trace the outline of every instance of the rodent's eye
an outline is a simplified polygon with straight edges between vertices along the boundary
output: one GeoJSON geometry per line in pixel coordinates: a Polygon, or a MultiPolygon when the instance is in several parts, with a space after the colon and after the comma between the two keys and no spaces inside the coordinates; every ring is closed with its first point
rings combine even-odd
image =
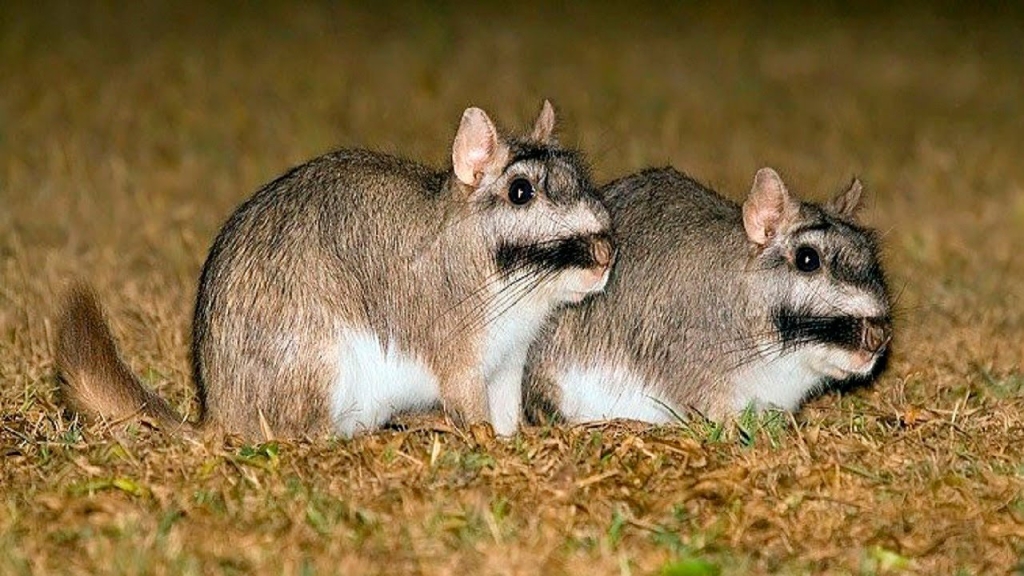
{"type": "Polygon", "coordinates": [[[819,269],[821,264],[819,254],[814,248],[805,245],[798,248],[795,254],[795,265],[798,270],[807,273],[813,272],[819,269]]]}
{"type": "Polygon", "coordinates": [[[510,183],[508,191],[508,197],[511,202],[516,205],[523,205],[529,202],[534,197],[535,193],[534,189],[530,181],[524,178],[516,178],[510,183]]]}

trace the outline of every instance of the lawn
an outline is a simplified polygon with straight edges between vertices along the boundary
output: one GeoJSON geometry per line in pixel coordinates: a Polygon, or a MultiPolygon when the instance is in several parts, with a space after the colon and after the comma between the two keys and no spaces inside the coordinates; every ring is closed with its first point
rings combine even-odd
{"type": "Polygon", "coordinates": [[[381,4],[260,3],[256,5],[6,2],[0,9],[0,573],[573,574],[988,574],[1013,572],[1024,557],[1024,146],[1023,17],[1010,10],[827,8],[651,5],[381,4]],[[125,355],[137,373],[185,412],[195,414],[188,359],[189,327],[198,273],[214,234],[235,205],[288,167],[336,147],[361,145],[443,165],[462,109],[479,105],[509,129],[527,127],[546,96],[561,111],[561,141],[583,149],[599,182],[652,165],[673,165],[739,200],[759,167],[773,165],[803,198],[825,199],[858,174],[869,193],[864,220],[881,231],[885,263],[898,298],[895,351],[888,370],[873,387],[818,398],[796,415],[771,413],[720,427],[698,422],[655,428],[629,423],[531,427],[509,440],[495,439],[486,427],[456,430],[437,414],[408,420],[406,427],[349,440],[248,444],[226,440],[183,440],[137,424],[82,424],[62,412],[54,393],[54,319],[62,290],[76,277],[93,283],[107,307],[125,355]]]}

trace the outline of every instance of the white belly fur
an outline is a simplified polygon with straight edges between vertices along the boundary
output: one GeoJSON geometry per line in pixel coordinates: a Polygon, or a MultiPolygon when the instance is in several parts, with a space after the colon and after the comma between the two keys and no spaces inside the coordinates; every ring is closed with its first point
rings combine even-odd
{"type": "Polygon", "coordinates": [[[831,358],[832,352],[823,346],[808,346],[786,354],[771,353],[763,355],[735,371],[731,377],[735,391],[733,407],[738,412],[750,406],[759,409],[774,407],[790,411],[798,410],[803,399],[821,386],[826,376],[822,371],[821,364],[831,358]]]}
{"type": "Polygon", "coordinates": [[[551,307],[528,296],[488,325],[482,360],[483,375],[487,385],[487,395],[491,424],[499,435],[509,436],[516,432],[520,424],[522,391],[522,379],[528,350],[544,321],[551,307]]]}
{"type": "Polygon", "coordinates": [[[335,431],[340,435],[350,437],[358,432],[371,431],[381,426],[397,412],[426,409],[441,400],[437,378],[421,359],[397,349],[392,339],[384,344],[369,330],[346,329],[341,332],[337,352],[337,376],[330,398],[335,431]]]}
{"type": "Polygon", "coordinates": [[[677,416],[672,413],[676,409],[657,397],[656,390],[649,386],[642,377],[623,367],[592,366],[584,367],[574,365],[556,376],[556,383],[560,390],[560,411],[569,422],[589,422],[617,418],[638,420],[650,423],[659,424],[677,421],[677,416]]]}

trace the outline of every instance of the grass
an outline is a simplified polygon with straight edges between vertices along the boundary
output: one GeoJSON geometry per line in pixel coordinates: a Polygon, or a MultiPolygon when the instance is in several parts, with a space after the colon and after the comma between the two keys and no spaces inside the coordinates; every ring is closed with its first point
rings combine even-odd
{"type": "Polygon", "coordinates": [[[242,6],[10,3],[0,9],[0,474],[0,573],[169,573],[668,574],[990,574],[1020,569],[1024,555],[1024,255],[1024,88],[1019,79],[1021,16],[1010,10],[969,13],[960,7],[752,9],[737,3],[708,7],[569,5],[529,9],[500,5],[386,3],[375,8],[315,3],[242,6]],[[564,139],[587,152],[601,181],[650,165],[673,164],[739,199],[759,166],[774,165],[798,193],[821,200],[858,173],[870,192],[866,220],[882,232],[886,263],[900,298],[896,352],[888,372],[871,388],[820,397],[797,415],[746,415],[734,426],[687,424],[653,429],[630,423],[529,428],[510,441],[495,440],[485,429],[454,431],[435,415],[412,420],[408,428],[349,440],[248,445],[171,439],[143,426],[84,426],[62,414],[53,394],[53,309],[69,279],[84,276],[99,289],[134,370],[186,411],[193,412],[188,374],[188,327],[199,268],[218,226],[241,199],[288,167],[334,147],[359,144],[442,164],[462,108],[481,105],[506,126],[526,126],[544,96],[560,106],[564,139]]]}

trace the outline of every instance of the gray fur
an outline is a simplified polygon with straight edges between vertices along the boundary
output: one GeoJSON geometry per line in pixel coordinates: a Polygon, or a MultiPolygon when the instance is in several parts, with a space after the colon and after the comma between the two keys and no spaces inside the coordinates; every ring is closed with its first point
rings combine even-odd
{"type": "MultiPolygon", "coordinates": [[[[290,435],[318,433],[329,430],[328,393],[337,371],[331,360],[339,323],[369,328],[380,340],[422,356],[441,382],[442,400],[449,413],[468,421],[488,420],[484,374],[479,372],[481,330],[497,311],[488,284],[498,283],[493,254],[501,239],[491,225],[497,214],[520,216],[496,194],[473,194],[448,171],[436,171],[403,159],[365,151],[339,151],[304,164],[262,189],[233,215],[217,239],[202,274],[193,329],[194,375],[206,417],[233,431],[256,435],[261,415],[275,433],[290,435]]],[[[582,203],[607,228],[608,216],[592,194],[585,169],[574,153],[544,147],[543,143],[508,140],[513,165],[490,186],[500,191],[514,175],[530,170],[544,174],[551,190],[545,197],[563,207],[582,203]],[[539,148],[551,153],[543,160],[514,161],[517,151],[539,148]]],[[[595,236],[607,231],[565,228],[563,234],[595,236]]]]}
{"type": "Polygon", "coordinates": [[[63,312],[58,363],[69,404],[80,413],[108,418],[137,415],[183,429],[204,428],[240,434],[248,438],[315,436],[331,432],[348,433],[382,424],[376,420],[360,428],[332,403],[332,386],[364,386],[357,367],[346,364],[341,350],[354,331],[379,345],[378,357],[421,363],[437,387],[425,401],[422,387],[406,395],[401,382],[383,381],[398,388],[392,397],[368,399],[379,419],[435,401],[460,422],[493,421],[500,410],[505,435],[518,425],[521,376],[528,348],[549,313],[603,288],[614,256],[609,216],[595,195],[580,155],[558,147],[554,139],[554,109],[546,101],[530,138],[502,137],[482,109],[466,109],[453,145],[452,168],[437,170],[400,158],[362,150],[342,150],[306,162],[262,188],[234,212],[214,241],[200,280],[193,326],[193,370],[201,412],[198,424],[189,424],[139,382],[120,359],[96,298],[86,288],[73,291],[63,312]],[[527,202],[512,202],[508,186],[515,179],[531,181],[533,193],[527,202]],[[513,261],[501,254],[525,254],[513,261]]]}
{"type": "MultiPolygon", "coordinates": [[[[628,367],[643,383],[644,390],[629,390],[630,383],[621,382],[616,394],[645,394],[677,414],[696,413],[721,419],[736,411],[737,391],[733,378],[766,350],[785,353],[814,342],[782,342],[776,322],[780,310],[793,308],[824,317],[838,314],[836,306],[842,303],[835,286],[850,286],[877,299],[880,319],[888,345],[889,298],[872,234],[851,220],[860,196],[859,182],[827,207],[792,200],[771,208],[785,215],[776,234],[764,246],[754,243],[745,228],[742,207],[673,169],[651,169],[610,183],[600,193],[612,217],[619,254],[605,293],[552,320],[545,336],[532,347],[527,379],[528,403],[538,403],[561,411],[564,393],[559,377],[572,367],[628,367]],[[803,243],[818,247],[827,266],[818,275],[804,275],[793,268],[793,250],[803,243]]],[[[829,377],[818,382],[800,384],[816,390],[829,383],[829,377]]],[[[603,418],[630,416],[612,408],[603,418]]],[[[755,206],[754,192],[748,206],[755,206]]]]}

